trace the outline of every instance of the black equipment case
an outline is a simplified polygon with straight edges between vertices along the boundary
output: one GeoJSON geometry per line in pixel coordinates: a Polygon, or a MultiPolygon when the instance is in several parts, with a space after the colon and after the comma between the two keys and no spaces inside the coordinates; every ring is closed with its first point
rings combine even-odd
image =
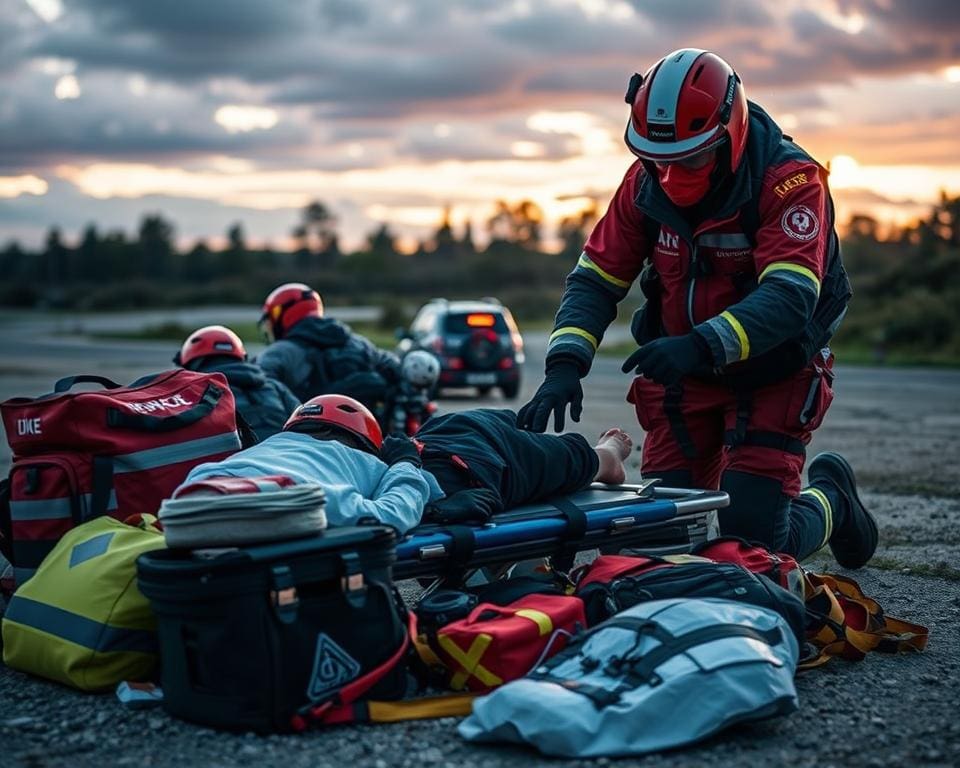
{"type": "Polygon", "coordinates": [[[407,687],[406,665],[398,662],[408,642],[406,611],[391,581],[391,567],[395,559],[395,535],[392,528],[378,526],[332,528],[309,538],[223,550],[157,550],[138,559],[139,586],[157,614],[164,706],[172,715],[217,728],[265,732],[295,730],[301,714],[326,703],[336,703],[344,687],[381,667],[387,671],[368,692],[376,700],[403,697],[407,687]]]}

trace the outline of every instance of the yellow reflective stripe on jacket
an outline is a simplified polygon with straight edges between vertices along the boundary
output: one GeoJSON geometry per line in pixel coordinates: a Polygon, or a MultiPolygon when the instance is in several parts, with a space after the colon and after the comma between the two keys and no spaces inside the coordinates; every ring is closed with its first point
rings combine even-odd
{"type": "Polygon", "coordinates": [[[740,344],[740,351],[739,360],[744,360],[748,358],[750,350],[750,342],[744,327],[734,315],[728,311],[724,311],[718,316],[726,321],[734,332],[740,344]]]}
{"type": "Polygon", "coordinates": [[[805,277],[812,282],[818,296],[820,291],[821,281],[812,270],[804,266],[788,262],[773,262],[764,269],[759,276],[758,283],[763,281],[765,277],[774,272],[781,271],[786,271],[801,275],[805,277]]]}
{"type": "Polygon", "coordinates": [[[557,328],[551,335],[548,340],[550,344],[558,337],[566,334],[577,335],[587,340],[592,346],[595,352],[598,347],[598,340],[594,335],[583,329],[571,326],[557,328]]]}
{"type": "Polygon", "coordinates": [[[588,269],[594,272],[606,281],[619,288],[626,289],[630,288],[630,281],[626,281],[616,277],[607,272],[590,260],[586,254],[582,254],[578,262],[578,266],[588,269]]]}

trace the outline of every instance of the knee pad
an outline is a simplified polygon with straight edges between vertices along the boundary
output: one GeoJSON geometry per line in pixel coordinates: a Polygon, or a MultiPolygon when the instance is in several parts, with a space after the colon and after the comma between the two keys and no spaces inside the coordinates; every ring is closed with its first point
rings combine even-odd
{"type": "Polygon", "coordinates": [[[730,495],[730,505],[718,511],[721,535],[734,536],[762,544],[773,551],[781,551],[787,543],[789,532],[789,513],[790,497],[784,494],[781,482],[777,479],[735,470],[728,470],[722,475],[720,489],[730,495]]]}

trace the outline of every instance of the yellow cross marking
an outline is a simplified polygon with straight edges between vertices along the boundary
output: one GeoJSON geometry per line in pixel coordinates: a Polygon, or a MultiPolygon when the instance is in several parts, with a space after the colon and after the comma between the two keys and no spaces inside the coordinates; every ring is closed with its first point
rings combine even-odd
{"type": "Polygon", "coordinates": [[[440,647],[457,663],[461,666],[462,670],[455,673],[451,680],[451,687],[457,690],[462,689],[470,677],[474,676],[483,684],[491,687],[501,685],[503,680],[488,670],[479,663],[492,641],[492,637],[487,634],[479,634],[473,641],[465,654],[448,635],[439,635],[438,640],[440,647]]]}

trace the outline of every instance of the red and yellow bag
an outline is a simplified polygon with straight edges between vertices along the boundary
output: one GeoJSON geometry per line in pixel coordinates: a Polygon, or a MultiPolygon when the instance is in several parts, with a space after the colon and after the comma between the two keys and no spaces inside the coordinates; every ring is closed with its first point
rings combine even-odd
{"type": "Polygon", "coordinates": [[[505,606],[482,602],[467,617],[440,628],[431,640],[432,650],[450,673],[449,685],[453,689],[486,692],[506,682],[522,677],[537,665],[563,648],[568,640],[586,627],[583,602],[579,597],[533,594],[505,606]]]}

